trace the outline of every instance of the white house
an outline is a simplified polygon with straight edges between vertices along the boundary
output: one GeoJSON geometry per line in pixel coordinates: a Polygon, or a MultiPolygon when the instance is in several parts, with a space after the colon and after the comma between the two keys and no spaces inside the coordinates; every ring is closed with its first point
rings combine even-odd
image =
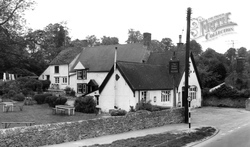
{"type": "MultiPolygon", "coordinates": [[[[97,100],[98,106],[102,111],[106,112],[110,109],[117,107],[129,111],[131,107],[135,107],[138,102],[143,101],[151,101],[151,104],[161,106],[168,107],[183,106],[183,93],[185,76],[184,69],[185,53],[181,51],[177,53],[177,57],[179,60],[180,69],[178,74],[173,75],[169,73],[169,61],[173,55],[173,52],[170,51],[165,53],[151,53],[146,63],[122,62],[121,61],[117,62],[109,72],[99,89],[99,96],[97,100]]],[[[190,84],[189,92],[189,96],[192,98],[191,107],[201,107],[201,89],[200,82],[197,70],[195,64],[194,59],[192,54],[190,54],[190,65],[189,86],[190,84]]]]}
{"type": "Polygon", "coordinates": [[[50,80],[51,82],[51,88],[60,89],[66,89],[64,88],[70,85],[70,79],[69,81],[70,76],[69,75],[69,71],[73,69],[72,68],[78,57],[82,51],[84,49],[81,47],[68,47],[60,52],[58,56],[57,55],[55,59],[53,59],[49,66],[39,77],[40,80],[50,80]]]}
{"type": "Polygon", "coordinates": [[[126,44],[110,45],[90,47],[85,48],[79,56],[79,57],[73,66],[69,76],[70,76],[70,87],[74,89],[76,91],[76,95],[79,96],[85,95],[94,91],[97,90],[102,83],[105,78],[112,67],[114,63],[114,59],[115,49],[116,47],[118,51],[117,59],[123,61],[127,61],[141,63],[146,61],[148,57],[150,52],[147,50],[147,46],[144,45],[140,43],[136,43],[134,44],[126,44]]]}

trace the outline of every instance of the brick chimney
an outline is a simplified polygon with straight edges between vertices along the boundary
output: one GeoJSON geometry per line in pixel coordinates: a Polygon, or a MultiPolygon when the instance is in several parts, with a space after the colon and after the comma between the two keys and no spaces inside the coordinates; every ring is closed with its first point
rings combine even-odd
{"type": "Polygon", "coordinates": [[[143,33],[143,45],[147,47],[149,47],[151,43],[151,33],[143,33]]]}
{"type": "Polygon", "coordinates": [[[88,47],[88,41],[86,40],[82,40],[83,47],[88,47]]]}

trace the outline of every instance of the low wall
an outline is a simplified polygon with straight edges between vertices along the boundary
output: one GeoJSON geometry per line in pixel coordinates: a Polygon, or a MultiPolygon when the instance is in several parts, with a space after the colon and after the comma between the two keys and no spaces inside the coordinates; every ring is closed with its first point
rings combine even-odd
{"type": "Polygon", "coordinates": [[[225,107],[240,108],[245,108],[246,104],[245,105],[247,98],[225,98],[209,97],[205,97],[207,98],[203,98],[203,106],[210,106],[225,107]]]}
{"type": "Polygon", "coordinates": [[[184,122],[184,108],[178,108],[174,109],[170,109],[156,112],[141,111],[134,113],[129,113],[125,116],[117,116],[113,117],[101,118],[89,120],[85,120],[74,122],[57,123],[53,124],[37,125],[29,127],[21,127],[5,129],[0,129],[0,147],[4,146],[13,147],[20,146],[31,147],[47,145],[57,144],[65,142],[73,141],[100,136],[114,134],[147,128],[162,126],[167,124],[176,123],[180,123],[184,122]]]}

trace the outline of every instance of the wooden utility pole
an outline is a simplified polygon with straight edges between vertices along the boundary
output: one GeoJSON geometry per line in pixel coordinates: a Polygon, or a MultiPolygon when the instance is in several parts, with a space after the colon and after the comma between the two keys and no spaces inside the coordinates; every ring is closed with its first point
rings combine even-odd
{"type": "Polygon", "coordinates": [[[188,82],[189,74],[189,57],[190,41],[190,24],[191,14],[191,10],[190,6],[187,10],[187,25],[186,42],[186,51],[185,68],[185,90],[184,95],[185,117],[185,123],[186,123],[190,122],[188,121],[189,117],[188,108],[188,90],[189,86],[188,82]]]}

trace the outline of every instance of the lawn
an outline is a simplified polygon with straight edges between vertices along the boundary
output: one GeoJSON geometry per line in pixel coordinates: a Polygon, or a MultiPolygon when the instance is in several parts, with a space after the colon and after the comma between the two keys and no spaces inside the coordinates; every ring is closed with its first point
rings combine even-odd
{"type": "MultiPolygon", "coordinates": [[[[24,105],[22,111],[20,111],[19,107],[14,107],[14,111],[12,112],[3,112],[2,105],[0,105],[0,122],[27,122],[34,121],[36,125],[39,124],[44,124],[62,122],[68,122],[82,120],[92,119],[102,117],[106,115],[104,114],[98,114],[97,116],[94,114],[89,114],[77,112],[75,112],[75,115],[71,115],[71,116],[68,115],[52,114],[52,108],[47,105],[49,104],[43,104],[41,105],[35,104],[31,105],[24,105]]],[[[12,123],[10,127],[22,126],[24,125],[14,124],[16,125],[13,124],[12,123]]],[[[17,106],[22,104],[24,102],[17,102],[15,105],[17,106]]],[[[0,125],[0,129],[2,129],[5,127],[2,125],[0,125]]]]}
{"type": "Polygon", "coordinates": [[[193,131],[189,133],[189,132],[182,131],[178,132],[169,132],[158,134],[149,135],[141,137],[132,138],[115,141],[110,144],[104,144],[102,145],[96,144],[89,147],[152,147],[150,146],[159,147],[181,147],[193,142],[201,140],[205,138],[214,134],[216,130],[214,128],[210,127],[200,127],[202,128],[197,128],[193,131]]]}

